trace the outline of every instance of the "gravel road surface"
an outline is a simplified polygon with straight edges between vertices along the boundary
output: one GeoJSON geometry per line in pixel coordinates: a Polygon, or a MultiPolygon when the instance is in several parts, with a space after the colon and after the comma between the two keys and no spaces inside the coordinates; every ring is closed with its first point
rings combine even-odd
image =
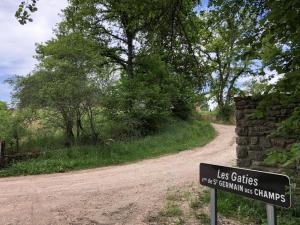
{"type": "Polygon", "coordinates": [[[228,165],[235,163],[235,134],[233,126],[221,125],[213,125],[219,134],[215,139],[205,146],[182,152],[178,154],[165,156],[158,158],[140,161],[136,163],[58,174],[4,178],[0,178],[0,225],[7,225],[126,225],[146,225],[145,219],[148,214],[162,207],[167,189],[175,187],[180,187],[189,183],[198,183],[199,167],[200,162],[228,165]]]}

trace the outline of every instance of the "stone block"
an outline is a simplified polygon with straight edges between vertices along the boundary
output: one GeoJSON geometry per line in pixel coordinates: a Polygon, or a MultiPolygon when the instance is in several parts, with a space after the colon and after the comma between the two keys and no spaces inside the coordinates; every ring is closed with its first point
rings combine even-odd
{"type": "Polygon", "coordinates": [[[279,109],[279,112],[282,107],[281,105],[274,105],[272,106],[271,107],[272,110],[277,110],[278,111],[279,109]]]}
{"type": "Polygon", "coordinates": [[[287,144],[284,138],[272,138],[271,140],[271,144],[275,147],[277,147],[284,148],[286,145],[287,144]]]}
{"type": "Polygon", "coordinates": [[[247,105],[243,108],[248,109],[256,109],[256,104],[251,104],[251,103],[247,105]]]}
{"type": "Polygon", "coordinates": [[[244,127],[236,127],[235,131],[238,136],[247,136],[248,134],[248,129],[244,127]]]}
{"type": "Polygon", "coordinates": [[[264,125],[267,129],[274,130],[277,128],[277,124],[273,121],[268,121],[264,122],[264,125]]]}
{"type": "Polygon", "coordinates": [[[275,115],[275,117],[279,115],[281,115],[281,110],[270,110],[272,111],[268,111],[267,114],[269,116],[274,117],[275,115]]]}
{"type": "Polygon", "coordinates": [[[256,126],[264,126],[265,125],[265,121],[261,119],[254,119],[249,121],[249,125],[256,126]]]}
{"type": "Polygon", "coordinates": [[[251,137],[250,140],[250,144],[253,145],[257,145],[259,141],[259,138],[257,137],[251,137]]]}
{"type": "Polygon", "coordinates": [[[235,116],[237,121],[242,119],[244,116],[244,114],[242,110],[238,110],[235,112],[235,116]]]}
{"type": "Polygon", "coordinates": [[[248,108],[244,110],[244,114],[252,114],[256,112],[257,110],[253,108],[248,108]]]}
{"type": "Polygon", "coordinates": [[[241,120],[236,120],[236,127],[246,127],[247,125],[247,121],[243,119],[239,119],[241,120]]]}
{"type": "Polygon", "coordinates": [[[251,145],[253,146],[249,145],[247,148],[249,149],[247,150],[254,151],[261,151],[262,149],[262,147],[258,145],[251,145]]]}
{"type": "Polygon", "coordinates": [[[237,166],[240,167],[249,168],[251,164],[251,160],[249,159],[237,159],[237,166]]]}
{"type": "Polygon", "coordinates": [[[264,126],[256,126],[254,127],[249,127],[248,130],[248,135],[251,136],[263,136],[272,132],[266,127],[264,126]]]}
{"type": "Polygon", "coordinates": [[[271,148],[272,146],[272,144],[269,138],[265,137],[260,137],[259,140],[260,145],[265,148],[271,148]]]}
{"type": "Polygon", "coordinates": [[[236,139],[236,143],[239,145],[247,145],[248,143],[248,137],[237,137],[236,139]]]}
{"type": "Polygon", "coordinates": [[[271,116],[267,118],[269,119],[267,120],[275,122],[279,121],[280,120],[276,117],[272,116],[271,118],[271,116]]]}
{"type": "Polygon", "coordinates": [[[247,146],[237,146],[236,148],[237,158],[242,159],[242,158],[246,158],[248,155],[248,151],[247,146]]]}
{"type": "Polygon", "coordinates": [[[263,166],[263,162],[261,161],[257,161],[253,160],[252,162],[252,166],[263,166]]]}
{"type": "Polygon", "coordinates": [[[248,158],[252,160],[259,161],[263,161],[264,157],[264,153],[260,151],[248,151],[248,158]]]}

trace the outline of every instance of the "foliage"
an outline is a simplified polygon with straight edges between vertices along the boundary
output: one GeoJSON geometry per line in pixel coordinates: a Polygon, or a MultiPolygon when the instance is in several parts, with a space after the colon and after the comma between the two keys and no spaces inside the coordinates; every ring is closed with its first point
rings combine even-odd
{"type": "Polygon", "coordinates": [[[215,111],[201,111],[196,114],[198,114],[200,119],[203,120],[208,121],[212,123],[223,124],[229,125],[233,125],[235,124],[235,120],[232,115],[229,119],[224,120],[220,119],[219,114],[220,116],[220,112],[217,110],[213,110],[215,111]]]}
{"type": "Polygon", "coordinates": [[[18,107],[30,107],[34,109],[44,109],[56,111],[60,123],[59,125],[65,130],[66,144],[70,145],[74,140],[73,128],[76,123],[77,139],[84,131],[82,124],[82,117],[86,114],[90,121],[90,129],[92,133],[92,140],[97,141],[98,135],[95,129],[94,120],[94,107],[99,104],[101,97],[101,93],[109,80],[107,72],[102,65],[103,61],[99,55],[97,47],[92,41],[85,38],[79,33],[72,33],[67,35],[61,34],[57,34],[57,39],[50,40],[45,44],[38,45],[37,50],[37,57],[40,61],[39,68],[30,75],[26,77],[19,77],[14,81],[15,85],[15,97],[18,101],[18,107]]]}
{"type": "Polygon", "coordinates": [[[296,108],[295,108],[291,116],[285,120],[281,122],[279,127],[278,128],[277,135],[279,135],[288,138],[294,138],[296,139],[300,137],[300,107],[296,108]]]}
{"type": "Polygon", "coordinates": [[[120,82],[111,92],[107,98],[107,102],[104,105],[109,118],[119,123],[125,122],[125,126],[128,130],[129,133],[135,132],[143,135],[156,130],[160,124],[171,113],[171,101],[172,95],[176,95],[176,90],[169,72],[164,62],[160,61],[159,56],[151,55],[153,56],[140,56],[137,60],[137,65],[134,78],[130,80],[121,78],[120,82]]]}
{"type": "MultiPolygon", "coordinates": [[[[150,0],[141,1],[137,0],[126,0],[122,1],[106,0],[102,0],[94,1],[90,0],[84,1],[71,0],[69,6],[64,10],[65,18],[65,25],[83,31],[98,41],[103,50],[102,54],[116,64],[120,70],[126,71],[126,75],[130,79],[134,77],[135,61],[136,57],[140,51],[151,47],[151,41],[161,29],[162,27],[166,27],[171,25],[173,29],[180,27],[180,24],[174,23],[177,19],[181,20],[188,15],[181,13],[185,11],[192,12],[194,1],[176,1],[182,5],[182,8],[173,7],[174,0],[163,1],[159,0],[154,1],[150,0]]],[[[167,33],[165,37],[169,34],[167,33]]]]}
{"type": "Polygon", "coordinates": [[[97,145],[74,146],[71,148],[46,151],[38,158],[27,161],[15,163],[4,169],[0,170],[0,176],[25,175],[47,173],[62,172],[72,170],[97,167],[134,161],[142,159],[156,157],[165,154],[175,153],[198,146],[204,145],[215,137],[215,132],[211,125],[207,122],[199,121],[168,121],[166,126],[158,133],[141,138],[134,138],[124,141],[112,141],[105,144],[97,145]]]}
{"type": "MultiPolygon", "coordinates": [[[[231,0],[223,1],[216,0],[211,2],[216,8],[225,6],[235,8],[244,8],[250,12],[255,12],[258,23],[255,30],[256,38],[251,38],[253,49],[262,61],[263,67],[282,75],[283,78],[276,83],[267,87],[260,104],[260,111],[267,111],[269,106],[273,103],[286,105],[293,104],[300,99],[300,43],[299,39],[300,27],[299,23],[300,15],[300,2],[296,0],[270,1],[258,1],[254,0],[248,1],[235,1],[231,0]]],[[[277,134],[285,137],[289,136],[299,142],[299,126],[297,112],[299,111],[296,109],[294,114],[286,120],[281,122],[277,134]]],[[[288,157],[291,157],[290,152],[287,151],[288,157]]]]}
{"type": "Polygon", "coordinates": [[[252,11],[250,11],[243,7],[235,5],[231,7],[226,0],[219,5],[215,4],[207,11],[199,12],[198,33],[201,34],[198,43],[196,43],[195,48],[200,61],[205,65],[205,71],[207,76],[206,80],[208,87],[210,97],[218,104],[219,116],[224,120],[228,120],[233,111],[233,96],[238,92],[237,80],[243,77],[250,77],[256,75],[258,65],[255,63],[256,55],[252,48],[252,44],[250,40],[253,38],[255,29],[257,25],[256,14],[252,11]]]}
{"type": "MultiPolygon", "coordinates": [[[[18,77],[10,82],[15,86],[14,98],[16,102],[16,107],[25,108],[30,108],[43,113],[37,120],[39,124],[39,130],[43,132],[50,128],[53,136],[63,131],[65,138],[65,144],[69,146],[76,143],[88,143],[105,142],[105,138],[124,139],[130,136],[143,135],[157,131],[166,118],[173,115],[182,119],[188,119],[193,109],[195,86],[192,82],[195,78],[194,73],[197,68],[193,64],[190,54],[194,35],[192,28],[193,20],[197,17],[193,9],[196,3],[192,0],[186,1],[163,0],[149,1],[138,1],[90,0],[84,1],[70,0],[68,6],[63,12],[63,21],[59,23],[55,32],[55,38],[43,44],[37,44],[36,57],[39,61],[37,68],[27,77],[18,77]]],[[[31,21],[30,14],[37,10],[35,1],[21,3],[16,15],[21,24],[31,21]]]]}
{"type": "Polygon", "coordinates": [[[268,80],[264,79],[260,80],[252,79],[245,82],[244,82],[243,86],[245,89],[246,90],[242,90],[243,95],[245,95],[257,97],[269,92],[270,84],[269,86],[268,80]]]}
{"type": "MultiPolygon", "coordinates": [[[[294,166],[299,162],[300,156],[300,109],[298,106],[288,118],[278,123],[277,129],[270,135],[273,137],[279,137],[288,139],[293,140],[294,144],[290,145],[284,149],[274,149],[270,151],[264,161],[264,164],[270,166],[276,166],[280,165],[287,168],[294,166]]],[[[262,99],[259,106],[261,110],[256,113],[256,117],[263,117],[266,110],[269,110],[268,105],[272,102],[276,102],[284,105],[292,103],[290,101],[294,102],[293,97],[291,100],[289,96],[278,97],[282,94],[278,95],[278,91],[270,94],[262,99]]],[[[287,170],[289,175],[293,178],[297,178],[297,174],[293,173],[292,174],[287,170]]],[[[285,78],[281,81],[279,81],[278,88],[280,88],[281,82],[285,83],[285,78]]]]}
{"type": "MultiPolygon", "coordinates": [[[[139,81],[139,75],[141,56],[146,55],[159,58],[168,67],[169,73],[173,76],[177,83],[177,89],[178,93],[172,100],[173,113],[178,116],[185,119],[188,117],[191,111],[192,97],[195,85],[191,82],[194,77],[195,69],[190,54],[190,38],[192,31],[191,25],[196,16],[193,10],[196,2],[191,0],[187,1],[177,1],[172,0],[164,1],[160,0],[152,1],[126,1],[118,2],[110,0],[102,0],[98,1],[70,1],[70,5],[64,12],[65,16],[65,20],[62,25],[80,30],[96,40],[99,46],[102,50],[101,55],[111,62],[116,70],[122,75],[122,83],[131,82],[136,83],[135,77],[139,81]]],[[[132,92],[123,88],[123,91],[132,92]]]]}
{"type": "Polygon", "coordinates": [[[34,116],[30,110],[23,110],[19,109],[15,110],[11,109],[8,109],[5,103],[1,102],[0,103],[0,140],[5,140],[6,142],[7,149],[10,151],[15,151],[19,152],[22,137],[27,136],[29,136],[30,133],[28,127],[31,123],[32,119],[34,116]]]}
{"type": "Polygon", "coordinates": [[[15,16],[20,24],[23,25],[27,23],[28,22],[32,22],[31,14],[37,11],[38,10],[36,6],[36,4],[38,0],[30,0],[30,2],[26,1],[22,1],[19,6],[15,14],[15,16]]]}

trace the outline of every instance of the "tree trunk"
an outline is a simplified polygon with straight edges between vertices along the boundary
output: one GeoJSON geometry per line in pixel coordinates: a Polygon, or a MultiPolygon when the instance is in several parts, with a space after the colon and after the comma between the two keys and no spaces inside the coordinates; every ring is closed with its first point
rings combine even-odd
{"type": "Polygon", "coordinates": [[[18,133],[15,137],[16,143],[16,152],[19,152],[19,138],[18,133]]]}
{"type": "Polygon", "coordinates": [[[134,51],[133,44],[133,40],[134,34],[128,32],[127,35],[127,47],[128,53],[127,68],[128,78],[131,79],[134,77],[133,72],[134,74],[133,65],[134,51]]]}
{"type": "Polygon", "coordinates": [[[231,112],[228,104],[223,102],[223,101],[219,103],[218,104],[219,111],[218,114],[218,119],[224,121],[228,121],[230,120],[231,112]]]}
{"type": "Polygon", "coordinates": [[[98,133],[96,131],[94,123],[94,118],[93,113],[91,108],[88,109],[88,114],[90,125],[91,130],[92,134],[92,137],[93,143],[97,143],[98,141],[98,133]]]}
{"type": "Polygon", "coordinates": [[[76,138],[78,139],[80,136],[82,130],[83,132],[83,128],[81,119],[81,115],[78,111],[77,113],[76,124],[76,138]]]}
{"type": "Polygon", "coordinates": [[[4,167],[5,165],[5,141],[2,141],[0,138],[0,167],[4,167]]]}
{"type": "Polygon", "coordinates": [[[68,120],[66,121],[65,134],[66,142],[66,146],[71,146],[74,142],[73,124],[73,121],[68,120]]]}

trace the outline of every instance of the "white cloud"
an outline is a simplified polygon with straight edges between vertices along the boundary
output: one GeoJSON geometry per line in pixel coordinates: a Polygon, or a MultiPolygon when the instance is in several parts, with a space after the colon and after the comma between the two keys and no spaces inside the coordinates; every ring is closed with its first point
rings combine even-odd
{"type": "MultiPolygon", "coordinates": [[[[46,1],[42,0],[38,1],[38,11],[33,16],[33,22],[25,25],[20,25],[14,15],[17,8],[21,0],[0,0],[0,27],[1,31],[0,36],[0,82],[16,74],[21,75],[25,75],[32,71],[37,61],[33,57],[35,53],[35,43],[45,42],[54,36],[52,31],[55,26],[62,18],[58,15],[67,5],[67,0],[48,0],[46,1]]],[[[0,87],[0,100],[9,101],[9,87],[1,82],[0,87]]]]}

